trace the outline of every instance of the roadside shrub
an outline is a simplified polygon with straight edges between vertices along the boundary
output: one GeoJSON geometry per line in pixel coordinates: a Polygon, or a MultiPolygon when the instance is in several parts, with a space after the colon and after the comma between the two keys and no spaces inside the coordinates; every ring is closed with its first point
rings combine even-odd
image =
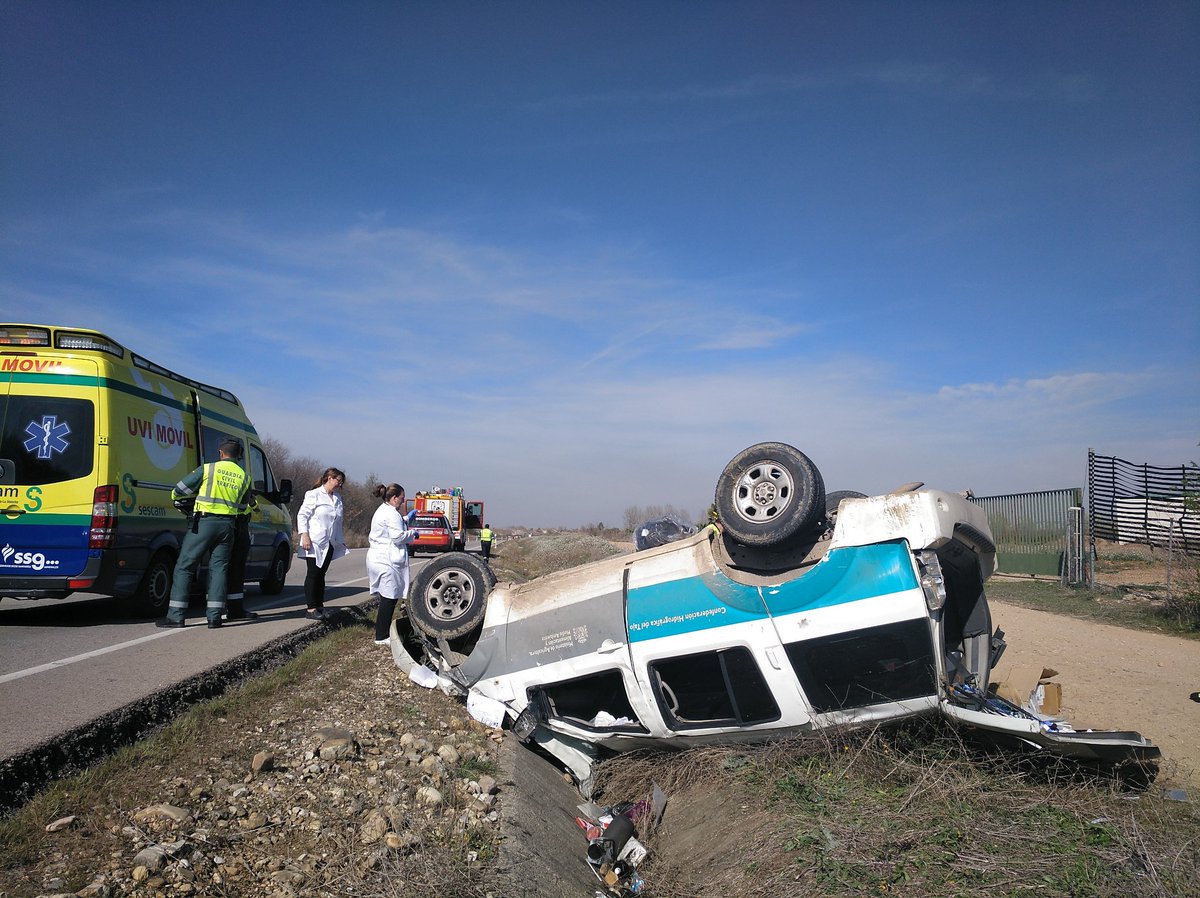
{"type": "Polygon", "coordinates": [[[1200,560],[1189,559],[1182,566],[1179,578],[1179,588],[1173,587],[1164,600],[1159,614],[1183,631],[1200,632],[1200,560]]]}

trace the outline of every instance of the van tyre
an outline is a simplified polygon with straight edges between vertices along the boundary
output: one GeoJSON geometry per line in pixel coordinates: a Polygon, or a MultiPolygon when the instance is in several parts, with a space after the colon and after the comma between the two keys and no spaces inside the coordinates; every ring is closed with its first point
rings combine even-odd
{"type": "Polygon", "coordinates": [[[165,616],[169,603],[172,585],[175,557],[167,550],[159,550],[152,558],[142,578],[134,597],[134,610],[141,617],[160,617],[165,616]]]}
{"type": "Polygon", "coordinates": [[[260,580],[259,585],[260,592],[265,595],[275,595],[283,591],[290,559],[290,551],[288,545],[281,544],[276,548],[266,575],[260,580]]]}
{"type": "Polygon", "coordinates": [[[408,603],[409,619],[415,628],[428,637],[449,639],[469,634],[482,624],[488,594],[496,580],[480,559],[466,552],[454,552],[432,559],[417,572],[412,582],[408,603]]]}
{"type": "Polygon", "coordinates": [[[822,476],[813,462],[799,450],[785,443],[767,442],[753,445],[739,453],[727,464],[718,481],[715,500],[719,520],[726,533],[736,541],[746,546],[770,547],[788,543],[793,537],[807,535],[821,525],[826,512],[825,489],[822,476]]]}

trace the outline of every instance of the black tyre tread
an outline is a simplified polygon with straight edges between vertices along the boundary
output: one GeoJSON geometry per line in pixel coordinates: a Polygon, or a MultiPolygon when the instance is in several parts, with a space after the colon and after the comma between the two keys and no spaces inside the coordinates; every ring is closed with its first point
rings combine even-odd
{"type": "Polygon", "coordinates": [[[839,504],[843,499],[852,498],[867,498],[866,494],[851,490],[839,490],[827,494],[825,503],[826,515],[832,515],[836,514],[839,504]]]}
{"type": "Polygon", "coordinates": [[[172,584],[175,558],[167,549],[161,549],[153,555],[134,596],[133,608],[136,614],[143,617],[154,617],[166,615],[172,584]],[[151,593],[158,575],[165,566],[165,592],[160,601],[151,593]]]}
{"type": "Polygon", "coordinates": [[[410,621],[417,630],[432,638],[442,637],[450,639],[466,635],[480,626],[486,610],[487,596],[495,582],[495,577],[483,562],[474,555],[463,552],[451,552],[432,559],[416,573],[410,587],[408,601],[408,613],[410,621]],[[467,608],[450,620],[437,617],[429,606],[430,594],[438,595],[438,580],[454,570],[471,580],[472,594],[467,608]]]}
{"type": "Polygon", "coordinates": [[[259,581],[259,589],[261,594],[268,595],[275,595],[281,592],[285,586],[288,560],[290,556],[290,548],[285,544],[280,544],[275,551],[266,576],[259,581]],[[283,571],[279,577],[274,576],[277,569],[283,571]]]}
{"type": "Polygon", "coordinates": [[[763,442],[749,447],[736,455],[726,466],[718,480],[715,499],[718,516],[723,528],[734,540],[747,546],[762,547],[778,546],[819,526],[825,517],[825,489],[823,479],[815,464],[801,451],[790,445],[778,442],[763,442]],[[762,521],[748,521],[739,514],[734,496],[737,483],[747,471],[762,462],[772,462],[786,469],[793,482],[793,493],[780,514],[762,521]]]}

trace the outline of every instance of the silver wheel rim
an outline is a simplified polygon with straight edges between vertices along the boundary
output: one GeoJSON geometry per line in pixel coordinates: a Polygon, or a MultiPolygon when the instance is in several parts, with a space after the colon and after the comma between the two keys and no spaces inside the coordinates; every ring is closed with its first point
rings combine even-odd
{"type": "Polygon", "coordinates": [[[472,606],[475,594],[474,582],[468,572],[460,569],[448,569],[436,575],[431,581],[426,589],[424,599],[426,607],[433,618],[443,622],[453,622],[463,617],[472,606]]]}
{"type": "Polygon", "coordinates": [[[755,464],[739,477],[734,486],[733,505],[739,517],[748,523],[759,524],[767,522],[779,516],[791,503],[794,493],[794,483],[786,467],[774,461],[766,460],[755,464]]]}
{"type": "Polygon", "coordinates": [[[166,568],[157,565],[151,573],[148,592],[155,605],[165,604],[169,599],[171,584],[171,579],[166,568]]]}

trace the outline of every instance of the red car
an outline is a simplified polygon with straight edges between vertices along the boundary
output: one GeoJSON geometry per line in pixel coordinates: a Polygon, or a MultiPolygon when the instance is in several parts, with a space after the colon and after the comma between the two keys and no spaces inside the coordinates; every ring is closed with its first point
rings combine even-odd
{"type": "Polygon", "coordinates": [[[416,516],[409,527],[417,531],[417,536],[408,546],[409,554],[415,554],[420,551],[431,552],[446,552],[452,550],[454,543],[454,534],[446,515],[432,515],[422,514],[416,516]]]}

